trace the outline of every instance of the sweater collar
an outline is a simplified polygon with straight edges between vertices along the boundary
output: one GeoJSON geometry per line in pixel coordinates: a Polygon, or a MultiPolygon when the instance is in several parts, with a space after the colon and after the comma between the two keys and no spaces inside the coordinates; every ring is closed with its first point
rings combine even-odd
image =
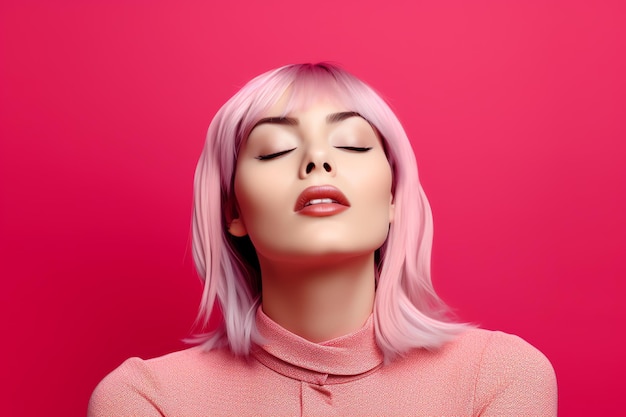
{"type": "Polygon", "coordinates": [[[362,377],[379,368],[383,361],[383,355],[376,343],[373,319],[371,315],[362,328],[353,333],[321,343],[314,343],[292,333],[283,328],[267,316],[259,306],[256,316],[256,326],[265,344],[255,347],[253,355],[262,363],[275,371],[292,378],[308,382],[319,384],[337,383],[362,377]]]}

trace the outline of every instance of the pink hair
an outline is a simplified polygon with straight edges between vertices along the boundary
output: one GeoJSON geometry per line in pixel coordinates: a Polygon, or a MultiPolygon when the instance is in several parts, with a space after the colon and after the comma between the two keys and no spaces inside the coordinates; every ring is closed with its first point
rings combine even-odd
{"type": "Polygon", "coordinates": [[[238,151],[254,125],[263,114],[285,94],[290,94],[285,114],[297,107],[306,106],[320,96],[332,95],[349,110],[358,112],[376,128],[383,139],[388,159],[392,169],[395,216],[385,243],[378,251],[377,266],[378,277],[374,313],[377,342],[388,361],[412,348],[436,348],[466,329],[467,325],[451,322],[447,317],[448,309],[434,291],[430,277],[430,267],[433,227],[430,206],[419,182],[415,157],[406,133],[392,110],[373,89],[346,71],[329,63],[290,65],[270,71],[251,80],[220,109],[209,126],[205,145],[195,172],[193,227],[193,254],[197,270],[204,282],[204,286],[198,319],[205,326],[217,302],[224,318],[216,330],[202,336],[206,348],[227,345],[234,354],[248,355],[252,342],[259,341],[255,326],[255,312],[260,300],[260,273],[254,249],[248,238],[234,238],[227,232],[227,224],[237,213],[233,182],[238,151]]]}

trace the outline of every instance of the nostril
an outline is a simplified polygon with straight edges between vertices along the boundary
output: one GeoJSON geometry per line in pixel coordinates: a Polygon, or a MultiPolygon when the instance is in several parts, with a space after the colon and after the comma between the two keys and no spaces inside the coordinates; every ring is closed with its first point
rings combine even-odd
{"type": "Polygon", "coordinates": [[[328,172],[330,172],[332,170],[331,166],[327,163],[326,162],[323,164],[323,168],[328,172]]]}
{"type": "Polygon", "coordinates": [[[308,174],[315,168],[315,164],[311,162],[307,164],[306,169],[306,173],[308,174]]]}

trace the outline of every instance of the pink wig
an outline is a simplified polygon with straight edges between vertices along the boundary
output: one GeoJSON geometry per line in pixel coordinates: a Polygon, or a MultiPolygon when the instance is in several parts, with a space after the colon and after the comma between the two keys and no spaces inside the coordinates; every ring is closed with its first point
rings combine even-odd
{"type": "Polygon", "coordinates": [[[227,345],[234,354],[248,355],[252,342],[258,341],[255,325],[255,312],[260,300],[260,272],[254,249],[248,238],[233,238],[227,231],[227,225],[237,214],[233,183],[238,152],[253,126],[285,93],[290,94],[285,114],[296,108],[303,108],[318,98],[332,96],[348,109],[362,115],[381,135],[392,171],[395,217],[384,245],[379,249],[377,259],[377,285],[374,312],[377,341],[387,361],[413,348],[436,348],[465,329],[465,325],[452,322],[446,318],[447,308],[435,293],[430,280],[430,265],[433,229],[430,207],[418,179],[417,167],[413,151],[404,129],[390,108],[373,89],[341,68],[326,63],[291,65],[270,71],[251,80],[218,111],[209,127],[205,145],[196,169],[194,189],[193,238],[193,253],[197,271],[205,283],[198,318],[202,325],[206,325],[216,303],[222,311],[223,320],[219,327],[203,337],[206,348],[227,345]]]}

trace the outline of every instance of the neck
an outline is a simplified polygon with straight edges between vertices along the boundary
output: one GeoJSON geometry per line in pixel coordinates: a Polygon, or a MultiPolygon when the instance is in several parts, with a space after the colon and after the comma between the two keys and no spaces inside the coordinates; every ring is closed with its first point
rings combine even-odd
{"type": "Polygon", "coordinates": [[[372,312],[375,292],[375,276],[374,253],[358,256],[330,264],[322,262],[307,264],[295,264],[271,262],[265,259],[259,259],[262,273],[262,307],[265,314],[284,328],[312,342],[322,342],[354,332],[362,327],[372,312]]]}

